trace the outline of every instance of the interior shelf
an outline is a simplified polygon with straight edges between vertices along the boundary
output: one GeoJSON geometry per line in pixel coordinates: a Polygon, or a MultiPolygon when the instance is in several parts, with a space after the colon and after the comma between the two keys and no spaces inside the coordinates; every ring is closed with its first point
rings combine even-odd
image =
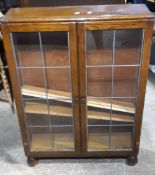
{"type": "MultiPolygon", "coordinates": [[[[72,134],[68,133],[58,133],[53,135],[55,136],[52,139],[52,135],[48,134],[32,134],[32,139],[31,148],[35,150],[46,150],[50,149],[57,150],[69,149],[72,150],[74,149],[73,138],[72,134]]],[[[102,150],[109,149],[109,133],[90,133],[88,137],[88,149],[89,151],[98,150],[102,150]]],[[[121,133],[123,132],[119,132],[117,133],[112,133],[111,138],[111,149],[127,149],[131,148],[132,140],[131,133],[129,132],[121,133]]]]}
{"type": "Polygon", "coordinates": [[[73,150],[74,148],[74,144],[73,135],[69,133],[65,134],[67,133],[56,133],[58,134],[54,134],[53,136],[49,134],[32,134],[32,139],[31,148],[35,150],[38,149],[44,149],[42,150],[50,149],[59,150],[64,149],[68,149],[73,150]]]}
{"type": "MultiPolygon", "coordinates": [[[[88,138],[88,150],[90,151],[109,149],[109,133],[89,133],[88,138]]],[[[132,141],[131,132],[115,132],[117,133],[112,133],[111,136],[111,149],[127,149],[131,148],[132,141]]]]}
{"type": "MultiPolygon", "coordinates": [[[[48,89],[46,94],[46,89],[44,88],[33,86],[28,85],[24,85],[23,87],[22,85],[22,95],[36,97],[46,99],[48,96],[48,99],[50,99],[64,102],[71,103],[71,93],[64,91],[56,90],[52,89],[48,89]]],[[[135,108],[133,103],[129,102],[120,101],[116,100],[113,100],[112,105],[112,110],[115,111],[121,112],[134,114],[135,112],[135,108]]],[[[111,109],[111,100],[107,99],[92,99],[92,98],[87,100],[87,106],[99,108],[106,109],[111,109]]]]}
{"type": "MultiPolygon", "coordinates": [[[[28,101],[26,101],[25,104],[25,111],[26,113],[37,114],[41,114],[59,116],[68,117],[72,117],[72,109],[70,107],[58,106],[59,105],[49,106],[49,107],[45,104],[32,102],[28,101]]],[[[109,113],[104,112],[94,111],[90,110],[92,111],[88,111],[87,114],[89,119],[107,120],[110,120],[110,116],[109,113]]],[[[130,116],[122,114],[112,114],[112,116],[111,120],[116,121],[124,122],[128,122],[133,123],[134,121],[134,120],[133,116],[130,116]]]]}

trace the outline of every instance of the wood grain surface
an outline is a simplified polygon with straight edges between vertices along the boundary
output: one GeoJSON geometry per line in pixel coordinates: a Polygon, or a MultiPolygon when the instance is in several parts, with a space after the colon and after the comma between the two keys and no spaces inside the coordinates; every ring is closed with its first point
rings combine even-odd
{"type": "Polygon", "coordinates": [[[134,5],[130,4],[126,4],[122,5],[111,5],[81,6],[76,6],[70,7],[72,6],[60,7],[56,7],[26,8],[18,8],[12,9],[4,16],[3,21],[4,22],[34,22],[55,22],[76,21],[74,20],[79,21],[108,20],[116,20],[120,19],[125,20],[125,19],[129,20],[140,19],[153,18],[153,15],[149,11],[145,5],[139,4],[134,5]]]}

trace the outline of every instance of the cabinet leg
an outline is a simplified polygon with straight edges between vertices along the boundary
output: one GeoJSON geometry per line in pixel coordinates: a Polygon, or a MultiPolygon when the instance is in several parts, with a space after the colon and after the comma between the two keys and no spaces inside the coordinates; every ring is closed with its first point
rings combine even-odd
{"type": "Polygon", "coordinates": [[[138,160],[137,156],[132,156],[127,158],[127,163],[129,166],[133,166],[137,164],[138,160]]]}
{"type": "Polygon", "coordinates": [[[39,160],[35,158],[31,157],[28,157],[27,160],[28,165],[31,167],[33,167],[38,164],[39,160]]]}

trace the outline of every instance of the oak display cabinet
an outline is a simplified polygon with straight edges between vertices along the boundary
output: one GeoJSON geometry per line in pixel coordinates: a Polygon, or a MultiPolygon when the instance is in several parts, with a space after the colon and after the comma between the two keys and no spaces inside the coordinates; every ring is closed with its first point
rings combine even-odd
{"type": "Polygon", "coordinates": [[[28,164],[33,167],[40,158],[57,157],[123,157],[127,159],[129,165],[136,165],[139,146],[144,98],[146,85],[152,33],[152,16],[144,5],[101,5],[99,6],[85,6],[45,8],[19,8],[10,10],[4,17],[2,21],[2,31],[14,94],[25,153],[28,158],[28,164]]]}

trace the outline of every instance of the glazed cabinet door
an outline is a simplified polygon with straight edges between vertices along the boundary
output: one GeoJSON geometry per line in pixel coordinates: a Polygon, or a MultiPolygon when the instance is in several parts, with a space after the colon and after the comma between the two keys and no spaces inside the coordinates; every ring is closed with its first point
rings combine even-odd
{"type": "MultiPolygon", "coordinates": [[[[138,110],[137,105],[139,90],[140,73],[142,61],[142,54],[144,38],[144,27],[137,22],[121,22],[108,22],[89,22],[87,23],[80,23],[78,27],[79,47],[80,82],[80,112],[82,123],[82,146],[84,155],[90,154],[91,155],[100,154],[99,152],[133,151],[134,142],[137,123],[135,121],[137,117],[138,110]]],[[[103,155],[107,155],[104,152],[103,155]]]]}
{"type": "Polygon", "coordinates": [[[12,55],[8,55],[8,61],[10,69],[10,72],[15,72],[15,77],[11,76],[12,80],[19,117],[21,127],[21,131],[23,134],[24,144],[32,152],[47,152],[47,155],[53,154],[54,155],[63,155],[63,152],[69,152],[73,155],[79,151],[80,143],[79,134],[79,121],[78,90],[78,86],[76,50],[76,31],[74,23],[60,24],[35,24],[30,27],[30,25],[17,25],[16,27],[12,25],[5,26],[6,31],[4,37],[8,38],[8,42],[6,48],[7,49],[12,51],[12,55]]]}

